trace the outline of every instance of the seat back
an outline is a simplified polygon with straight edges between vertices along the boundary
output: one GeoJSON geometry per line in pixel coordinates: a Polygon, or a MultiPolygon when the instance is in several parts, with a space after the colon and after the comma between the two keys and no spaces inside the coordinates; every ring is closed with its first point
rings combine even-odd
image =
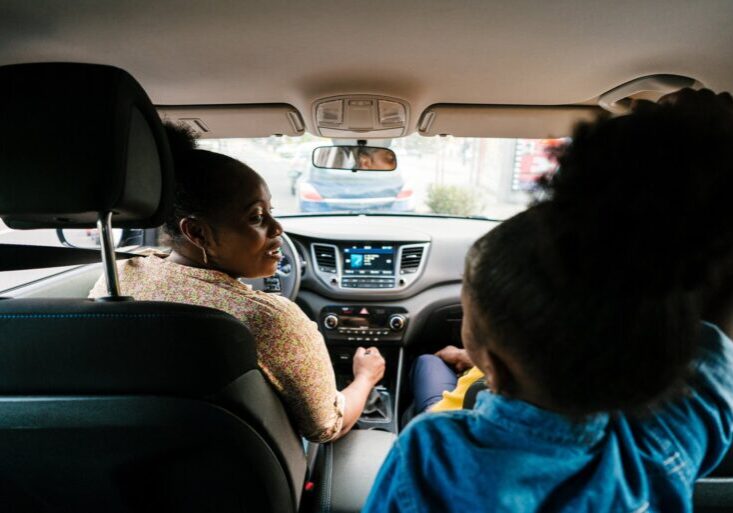
{"type": "Polygon", "coordinates": [[[470,385],[467,390],[464,396],[463,405],[462,404],[463,409],[473,409],[475,405],[478,393],[488,389],[484,379],[479,379],[470,385]]]}
{"type": "Polygon", "coordinates": [[[708,476],[697,481],[694,492],[694,511],[700,513],[721,513],[733,511],[733,451],[729,451],[715,470],[708,476]]]}
{"type": "Polygon", "coordinates": [[[109,299],[0,298],[0,502],[7,511],[209,511],[296,512],[306,471],[304,450],[280,402],[258,368],[254,341],[244,324],[219,310],[181,304],[137,301],[116,296],[116,269],[109,234],[111,226],[135,228],[159,226],[170,210],[173,191],[172,161],[162,124],[150,100],[136,81],[124,71],[108,66],[54,63],[0,66],[0,200],[0,218],[15,229],[100,227],[109,299]],[[63,130],[55,121],[64,120],[63,130]]]}
{"type": "Polygon", "coordinates": [[[213,309],[180,304],[148,302],[100,302],[71,299],[0,299],[0,327],[2,339],[0,370],[0,492],[5,503],[42,511],[296,511],[305,472],[305,457],[299,437],[295,434],[281,405],[257,367],[253,340],[242,324],[227,314],[213,309]]]}

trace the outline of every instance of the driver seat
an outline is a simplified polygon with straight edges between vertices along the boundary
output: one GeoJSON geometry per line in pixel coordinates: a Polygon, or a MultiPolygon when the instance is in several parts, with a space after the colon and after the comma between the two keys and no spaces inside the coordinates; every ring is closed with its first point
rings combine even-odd
{"type": "MultiPolygon", "coordinates": [[[[95,511],[297,512],[307,468],[303,447],[280,402],[258,368],[253,338],[242,323],[219,310],[182,304],[136,301],[115,295],[114,251],[103,238],[110,297],[98,299],[0,299],[0,496],[6,511],[95,511]]],[[[108,66],[57,63],[0,66],[0,216],[11,228],[89,228],[99,223],[103,234],[111,226],[145,228],[159,226],[170,206],[173,185],[171,157],[159,117],[144,91],[127,72],[108,66]]]]}

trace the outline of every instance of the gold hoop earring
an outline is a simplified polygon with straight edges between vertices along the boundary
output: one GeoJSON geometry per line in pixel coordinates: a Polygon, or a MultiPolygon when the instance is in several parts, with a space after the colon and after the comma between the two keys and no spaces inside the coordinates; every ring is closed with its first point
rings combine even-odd
{"type": "Polygon", "coordinates": [[[208,256],[205,247],[201,247],[201,248],[203,255],[203,260],[204,264],[208,264],[208,256]]]}

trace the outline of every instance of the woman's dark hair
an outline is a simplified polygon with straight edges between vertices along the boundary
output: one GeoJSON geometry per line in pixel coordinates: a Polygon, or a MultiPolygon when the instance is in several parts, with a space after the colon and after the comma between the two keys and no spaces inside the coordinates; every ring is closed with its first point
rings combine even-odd
{"type": "Polygon", "coordinates": [[[733,113],[725,108],[703,108],[671,104],[646,107],[630,115],[578,125],[571,143],[559,156],[560,170],[546,186],[547,198],[502,224],[477,241],[467,255],[464,285],[480,319],[474,329],[488,341],[509,352],[544,391],[557,409],[578,414],[615,410],[637,410],[654,402],[682,383],[696,354],[703,293],[709,291],[722,263],[729,264],[733,238],[728,207],[733,186],[733,113]]]}
{"type": "Polygon", "coordinates": [[[173,156],[176,181],[176,190],[173,208],[166,219],[163,230],[170,238],[173,244],[180,242],[183,236],[180,231],[179,223],[182,218],[193,216],[204,218],[214,223],[232,210],[241,192],[241,187],[245,186],[241,170],[254,172],[240,161],[221,154],[196,148],[196,136],[193,131],[182,125],[165,122],[164,124],[173,156]]]}
{"type": "Polygon", "coordinates": [[[371,157],[376,153],[383,150],[383,148],[377,147],[356,146],[355,151],[356,158],[365,157],[371,157]]]}

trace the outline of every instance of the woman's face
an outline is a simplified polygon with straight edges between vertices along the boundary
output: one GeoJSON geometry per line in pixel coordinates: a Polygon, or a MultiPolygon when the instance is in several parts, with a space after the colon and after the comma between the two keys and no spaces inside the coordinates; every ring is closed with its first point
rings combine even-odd
{"type": "Polygon", "coordinates": [[[211,223],[213,236],[209,244],[210,261],[216,268],[233,276],[250,278],[265,277],[275,274],[278,263],[282,257],[280,252],[282,227],[272,216],[271,196],[265,181],[255,173],[247,173],[238,184],[238,189],[242,191],[227,209],[227,213],[218,215],[215,223],[211,223]]]}
{"type": "Polygon", "coordinates": [[[396,162],[394,154],[392,151],[385,149],[378,149],[366,154],[362,154],[359,158],[359,169],[385,170],[394,170],[396,167],[396,162]]]}

